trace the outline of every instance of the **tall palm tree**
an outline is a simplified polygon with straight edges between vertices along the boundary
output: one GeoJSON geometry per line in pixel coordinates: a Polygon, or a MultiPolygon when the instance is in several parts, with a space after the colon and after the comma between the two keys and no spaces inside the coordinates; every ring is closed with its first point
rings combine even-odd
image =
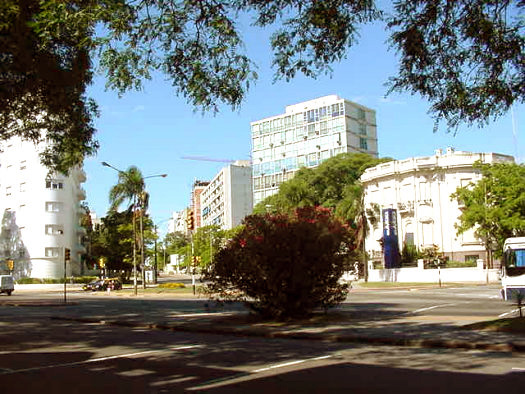
{"type": "Polygon", "coordinates": [[[132,211],[133,223],[133,266],[134,286],[135,296],[137,293],[137,279],[136,256],[137,237],[136,226],[136,222],[135,218],[137,213],[138,206],[141,210],[139,211],[142,219],[142,210],[145,201],[147,203],[144,178],[140,170],[135,166],[131,166],[125,171],[119,171],[118,183],[111,188],[109,194],[110,210],[116,211],[126,200],[129,204],[127,209],[132,211]]]}
{"type": "Polygon", "coordinates": [[[145,192],[145,183],[141,171],[135,166],[131,166],[125,171],[119,171],[118,183],[111,188],[109,194],[110,210],[118,210],[119,207],[127,201],[129,203],[128,208],[129,209],[135,210],[140,196],[145,192]]]}

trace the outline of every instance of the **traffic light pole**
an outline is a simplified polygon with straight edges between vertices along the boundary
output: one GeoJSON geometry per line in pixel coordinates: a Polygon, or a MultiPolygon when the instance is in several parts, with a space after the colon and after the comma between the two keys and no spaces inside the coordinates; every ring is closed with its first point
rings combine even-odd
{"type": "Polygon", "coordinates": [[[64,304],[67,304],[67,279],[66,270],[67,266],[66,251],[69,249],[65,248],[64,249],[63,257],[64,263],[64,304]]]}

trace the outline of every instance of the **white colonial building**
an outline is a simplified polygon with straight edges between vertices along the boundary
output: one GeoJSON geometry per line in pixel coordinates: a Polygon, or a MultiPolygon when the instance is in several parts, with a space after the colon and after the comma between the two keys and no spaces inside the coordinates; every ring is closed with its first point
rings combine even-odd
{"type": "Polygon", "coordinates": [[[481,174],[472,167],[477,160],[484,163],[505,162],[514,162],[513,157],[494,153],[474,153],[458,151],[448,147],[445,152],[437,150],[433,156],[418,157],[384,163],[366,170],[360,178],[364,188],[364,203],[368,213],[375,212],[377,223],[371,226],[365,242],[366,250],[373,260],[381,261],[382,255],[383,229],[392,226],[397,227],[398,246],[401,251],[404,243],[415,245],[421,250],[436,245],[439,251],[451,260],[461,262],[471,260],[486,259],[485,247],[474,235],[474,231],[469,231],[457,236],[455,225],[461,212],[461,206],[450,197],[458,188],[480,180],[481,174]],[[390,211],[394,216],[385,215],[385,210],[390,211]],[[385,224],[384,216],[389,223],[385,224]]]}
{"type": "Polygon", "coordinates": [[[249,161],[241,161],[239,160],[223,168],[206,187],[200,194],[202,226],[216,225],[224,229],[230,229],[239,225],[245,217],[251,213],[253,204],[252,199],[252,170],[249,161]]]}
{"type": "Polygon", "coordinates": [[[27,142],[15,137],[1,143],[0,162],[0,209],[2,213],[2,232],[0,236],[0,260],[10,259],[14,260],[14,277],[56,278],[64,276],[64,252],[66,248],[70,250],[71,261],[67,264],[66,275],[79,275],[82,271],[82,255],[86,252],[81,240],[87,231],[80,224],[83,211],[79,203],[87,197],[81,185],[86,179],[86,175],[81,168],[72,169],[69,175],[49,173],[47,168],[41,165],[38,154],[38,148],[31,142],[27,142]]]}
{"type": "Polygon", "coordinates": [[[285,113],[260,120],[251,123],[252,143],[253,183],[254,205],[267,197],[276,193],[281,183],[292,178],[297,170],[302,167],[315,167],[327,159],[341,153],[362,152],[377,157],[378,152],[377,143],[376,117],[374,110],[341,98],[335,95],[331,95],[285,107],[285,113]]]}

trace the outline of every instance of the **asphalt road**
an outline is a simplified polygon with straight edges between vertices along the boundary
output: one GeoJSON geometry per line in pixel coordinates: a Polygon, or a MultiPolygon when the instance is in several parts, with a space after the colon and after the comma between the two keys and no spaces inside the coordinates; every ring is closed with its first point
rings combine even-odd
{"type": "Polygon", "coordinates": [[[499,295],[500,286],[495,285],[464,286],[435,288],[380,289],[355,289],[350,292],[347,302],[342,307],[360,309],[371,312],[375,309],[388,314],[401,314],[433,317],[437,320],[445,321],[455,324],[465,324],[476,321],[494,319],[501,317],[512,316],[517,309],[512,303],[502,300],[499,295]]]}
{"type": "MultiPolygon", "coordinates": [[[[50,393],[164,393],[181,392],[242,393],[246,392],[269,393],[299,392],[314,393],[348,392],[357,393],[401,392],[406,393],[466,393],[522,392],[525,381],[525,356],[521,353],[474,351],[383,346],[378,347],[344,343],[300,340],[274,339],[152,330],[53,319],[49,316],[66,315],[74,311],[94,315],[118,314],[133,319],[138,313],[183,314],[206,313],[204,300],[159,299],[148,300],[79,293],[69,294],[74,306],[15,307],[1,305],[6,300],[25,300],[61,301],[61,293],[20,293],[0,297],[0,386],[5,393],[23,393],[43,391],[50,393]]],[[[497,299],[497,287],[473,287],[445,289],[406,290],[354,290],[342,308],[355,310],[364,322],[396,316],[420,319],[460,321],[493,318],[511,310],[512,306],[497,299]]]]}

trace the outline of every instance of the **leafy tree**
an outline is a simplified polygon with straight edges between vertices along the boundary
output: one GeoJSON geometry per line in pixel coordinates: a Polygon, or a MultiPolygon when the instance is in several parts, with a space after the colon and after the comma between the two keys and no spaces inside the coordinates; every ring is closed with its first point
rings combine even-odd
{"type": "Polygon", "coordinates": [[[310,206],[321,206],[334,209],[338,217],[353,220],[360,210],[357,200],[361,199],[362,190],[358,183],[359,178],[365,169],[390,160],[389,158],[376,159],[365,153],[343,153],[327,160],[315,168],[301,168],[292,179],[281,184],[278,193],[262,201],[254,207],[254,213],[263,213],[268,211],[291,212],[299,207],[310,206]]]}
{"type": "MultiPolygon", "coordinates": [[[[190,262],[191,247],[190,240],[189,236],[181,232],[174,232],[166,234],[164,241],[164,246],[166,249],[166,256],[173,254],[181,255],[185,257],[184,265],[189,266],[190,262]]],[[[168,262],[164,261],[164,265],[168,262]]]]}
{"type": "Polygon", "coordinates": [[[2,219],[0,231],[0,271],[2,274],[6,274],[10,272],[7,265],[6,260],[13,260],[13,269],[12,274],[17,279],[30,276],[32,267],[29,253],[23,241],[21,234],[21,230],[16,221],[16,213],[9,210],[5,210],[2,219]]]}
{"type": "Polygon", "coordinates": [[[357,42],[361,25],[372,22],[386,23],[392,48],[399,53],[399,71],[390,81],[390,91],[406,91],[419,94],[431,103],[431,112],[438,121],[443,119],[453,128],[461,122],[482,124],[506,112],[514,102],[524,102],[524,19],[521,14],[524,4],[522,0],[456,0],[397,0],[392,10],[379,10],[373,0],[184,0],[153,1],[99,0],[86,1],[76,0],[5,0],[0,3],[0,126],[3,139],[16,134],[32,140],[42,139],[41,129],[46,129],[53,144],[43,157],[45,163],[62,172],[95,150],[93,118],[97,113],[96,105],[84,94],[96,68],[106,75],[108,87],[121,94],[131,89],[140,89],[142,82],[158,70],[165,73],[177,92],[197,108],[216,111],[221,103],[239,107],[251,82],[256,79],[255,66],[244,53],[238,22],[240,14],[246,13],[253,18],[255,27],[275,30],[270,40],[274,51],[275,78],[290,80],[299,72],[311,77],[331,71],[330,64],[345,58],[349,48],[357,42]]]}
{"type": "Polygon", "coordinates": [[[110,210],[105,217],[101,219],[101,224],[95,227],[91,235],[91,239],[90,256],[89,261],[97,264],[100,258],[104,258],[106,262],[106,267],[110,270],[123,270],[127,272],[127,277],[131,273],[133,266],[133,253],[132,255],[133,241],[132,212],[130,209],[120,212],[110,210]]]}
{"type": "Polygon", "coordinates": [[[478,162],[473,166],[481,172],[482,177],[477,183],[458,188],[451,198],[456,200],[463,206],[457,227],[458,235],[474,227],[476,237],[482,240],[488,253],[493,252],[496,257],[501,256],[505,238],[519,236],[525,236],[525,168],[524,164],[504,163],[485,164],[478,162]]]}
{"type": "Polygon", "coordinates": [[[128,208],[134,210],[142,200],[147,201],[145,194],[145,183],[141,171],[135,166],[130,166],[127,171],[119,171],[118,179],[118,183],[111,188],[109,194],[110,210],[116,211],[121,205],[127,202],[128,208]]]}
{"type": "Polygon", "coordinates": [[[350,258],[355,250],[355,235],[351,229],[333,216],[328,208],[306,207],[297,209],[292,215],[280,214],[251,215],[246,217],[240,230],[216,256],[206,273],[205,280],[209,282],[207,289],[212,296],[220,299],[245,301],[254,310],[265,316],[283,319],[301,317],[309,314],[317,307],[329,308],[345,299],[349,286],[338,282],[344,271],[348,270],[350,258]]]}
{"type": "Polygon", "coordinates": [[[194,249],[194,255],[200,257],[199,269],[206,269],[212,262],[215,256],[218,252],[226,243],[239,229],[225,230],[217,226],[211,225],[213,226],[206,226],[198,228],[193,235],[194,249]]]}

